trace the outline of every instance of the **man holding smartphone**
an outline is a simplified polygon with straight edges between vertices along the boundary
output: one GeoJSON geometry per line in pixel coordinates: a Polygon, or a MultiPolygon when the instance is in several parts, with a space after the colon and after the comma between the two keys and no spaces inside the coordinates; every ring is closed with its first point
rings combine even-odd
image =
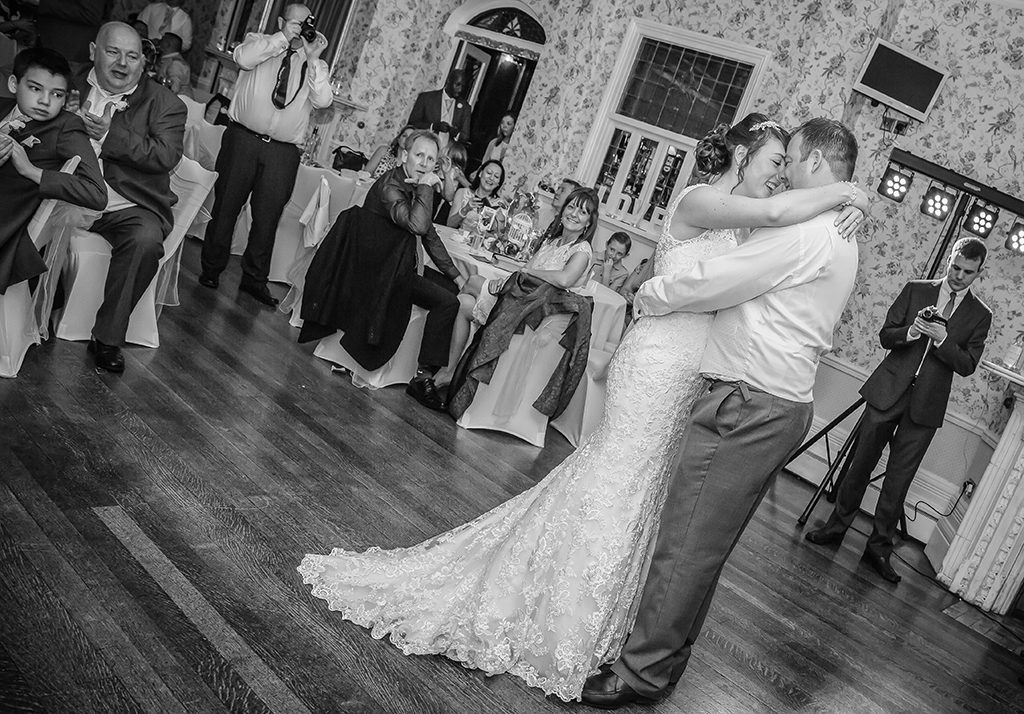
{"type": "Polygon", "coordinates": [[[954,244],[945,277],[940,280],[920,280],[907,283],[890,309],[879,335],[882,347],[890,351],[859,391],[867,403],[848,471],[838,488],[834,510],[823,527],[806,533],[807,540],[818,545],[838,544],[855,517],[883,449],[888,443],[890,450],[884,480],[874,516],[874,524],[863,558],[886,580],[896,584],[901,578],[889,562],[894,538],[906,495],[937,428],[942,425],[954,372],[966,377],[974,373],[980,360],[992,320],[991,310],[969,290],[972,283],[981,275],[987,251],[983,241],[967,237],[954,244]]]}

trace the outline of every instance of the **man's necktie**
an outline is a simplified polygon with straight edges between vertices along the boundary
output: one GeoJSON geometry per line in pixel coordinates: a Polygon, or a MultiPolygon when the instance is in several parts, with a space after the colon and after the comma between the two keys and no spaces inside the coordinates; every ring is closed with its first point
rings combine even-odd
{"type": "Polygon", "coordinates": [[[287,103],[287,94],[290,72],[291,59],[297,50],[289,46],[282,61],[277,77],[277,79],[272,96],[272,103],[279,109],[283,109],[287,103]]]}
{"type": "Polygon", "coordinates": [[[955,306],[956,292],[951,291],[950,296],[948,301],[944,307],[942,313],[943,318],[948,321],[952,314],[955,306]]]}

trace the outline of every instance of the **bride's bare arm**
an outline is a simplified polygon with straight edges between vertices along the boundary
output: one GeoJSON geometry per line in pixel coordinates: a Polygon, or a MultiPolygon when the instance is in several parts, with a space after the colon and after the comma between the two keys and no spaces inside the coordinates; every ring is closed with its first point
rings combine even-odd
{"type": "Polygon", "coordinates": [[[710,187],[702,187],[691,190],[683,199],[675,215],[687,226],[698,232],[712,228],[743,228],[774,227],[792,225],[805,221],[827,210],[850,204],[866,213],[868,208],[867,194],[850,182],[837,182],[820,187],[788,190],[767,198],[755,198],[725,193],[710,187]]]}

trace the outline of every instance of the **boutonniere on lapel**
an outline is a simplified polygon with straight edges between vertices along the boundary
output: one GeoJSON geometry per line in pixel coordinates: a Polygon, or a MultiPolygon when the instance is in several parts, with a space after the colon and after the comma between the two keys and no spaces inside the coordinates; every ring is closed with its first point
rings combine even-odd
{"type": "Polygon", "coordinates": [[[33,135],[31,135],[20,141],[26,148],[31,148],[40,143],[40,139],[33,135]]]}

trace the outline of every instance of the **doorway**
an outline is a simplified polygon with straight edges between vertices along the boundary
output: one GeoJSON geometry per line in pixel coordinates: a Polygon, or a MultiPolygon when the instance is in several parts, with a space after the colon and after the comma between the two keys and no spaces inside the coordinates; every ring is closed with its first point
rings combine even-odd
{"type": "Polygon", "coordinates": [[[507,112],[517,117],[526,97],[536,65],[536,60],[516,56],[496,50],[467,43],[462,43],[466,46],[460,50],[453,68],[463,69],[466,73],[468,88],[467,97],[473,107],[468,150],[469,158],[468,170],[474,172],[481,162],[488,144],[496,135],[501,118],[507,112]]]}
{"type": "Polygon", "coordinates": [[[468,149],[468,172],[475,171],[481,162],[489,142],[495,137],[502,116],[508,112],[517,118],[528,92],[538,59],[544,49],[546,34],[529,5],[521,0],[469,0],[449,17],[444,29],[457,40],[449,69],[462,69],[466,74],[466,98],[473,107],[468,149]]]}

